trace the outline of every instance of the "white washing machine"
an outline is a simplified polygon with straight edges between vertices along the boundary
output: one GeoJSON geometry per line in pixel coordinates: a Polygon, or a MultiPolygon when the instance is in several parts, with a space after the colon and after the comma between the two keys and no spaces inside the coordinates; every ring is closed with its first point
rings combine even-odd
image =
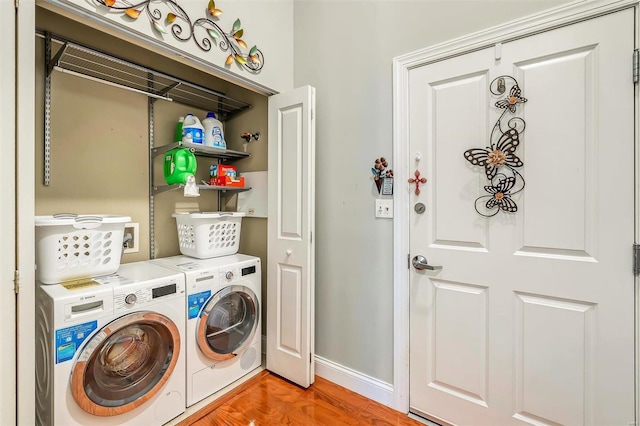
{"type": "Polygon", "coordinates": [[[187,297],[187,324],[186,343],[187,365],[187,406],[190,406],[230,384],[261,365],[261,263],[258,257],[238,254],[207,259],[198,259],[185,256],[179,256],[157,259],[151,261],[182,272],[186,275],[187,297]]]}
{"type": "Polygon", "coordinates": [[[37,290],[36,337],[36,422],[40,425],[162,425],[185,411],[185,352],[184,341],[185,317],[185,286],[184,275],[146,261],[122,265],[116,274],[95,279],[52,285],[39,285],[37,290]]]}

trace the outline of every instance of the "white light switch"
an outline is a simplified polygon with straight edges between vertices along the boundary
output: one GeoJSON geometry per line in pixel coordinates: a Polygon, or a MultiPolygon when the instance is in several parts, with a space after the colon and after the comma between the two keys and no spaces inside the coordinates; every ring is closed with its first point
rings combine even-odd
{"type": "Polygon", "coordinates": [[[375,217],[380,218],[393,218],[393,199],[375,199],[375,217]]]}

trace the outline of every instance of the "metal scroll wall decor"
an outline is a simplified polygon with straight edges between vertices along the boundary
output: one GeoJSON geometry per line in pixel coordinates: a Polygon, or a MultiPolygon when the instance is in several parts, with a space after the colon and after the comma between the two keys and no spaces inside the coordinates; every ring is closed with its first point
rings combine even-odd
{"type": "Polygon", "coordinates": [[[517,212],[517,206],[512,197],[523,190],[525,186],[525,181],[521,173],[516,170],[524,165],[522,161],[515,153],[520,143],[520,137],[525,130],[526,124],[522,118],[515,116],[518,106],[528,101],[523,96],[517,81],[511,76],[502,76],[493,80],[489,87],[491,93],[502,98],[495,103],[496,107],[504,110],[493,127],[490,137],[489,145],[485,148],[473,148],[464,152],[464,158],[473,165],[482,167],[489,182],[484,188],[487,194],[477,198],[475,202],[475,209],[481,215],[487,217],[495,216],[500,211],[511,213],[517,212]],[[507,113],[514,115],[512,118],[505,117],[507,113]]]}
{"type": "Polygon", "coordinates": [[[169,28],[173,36],[178,40],[184,42],[191,40],[203,51],[209,52],[215,44],[224,52],[229,52],[225,62],[228,67],[235,62],[250,72],[255,73],[259,72],[264,66],[264,55],[255,45],[249,49],[248,45],[242,38],[244,34],[240,19],[235,20],[231,29],[228,33],[223,31],[216,21],[223,13],[215,4],[214,0],[209,0],[207,8],[207,17],[197,19],[193,21],[182,7],[175,0],[148,0],[137,2],[132,2],[128,0],[92,0],[97,4],[105,6],[109,9],[125,14],[132,20],[138,19],[144,10],[154,30],[160,35],[167,34],[169,28]]]}

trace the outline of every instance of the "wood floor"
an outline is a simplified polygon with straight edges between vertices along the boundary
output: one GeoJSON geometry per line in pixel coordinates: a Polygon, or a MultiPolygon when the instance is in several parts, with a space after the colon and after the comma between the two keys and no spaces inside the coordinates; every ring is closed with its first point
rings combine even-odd
{"type": "Polygon", "coordinates": [[[221,398],[178,424],[178,426],[198,426],[221,425],[229,426],[298,425],[402,425],[423,426],[422,424],[409,418],[404,414],[359,395],[324,379],[316,377],[315,382],[310,388],[304,389],[285,380],[265,370],[230,395],[221,398]]]}

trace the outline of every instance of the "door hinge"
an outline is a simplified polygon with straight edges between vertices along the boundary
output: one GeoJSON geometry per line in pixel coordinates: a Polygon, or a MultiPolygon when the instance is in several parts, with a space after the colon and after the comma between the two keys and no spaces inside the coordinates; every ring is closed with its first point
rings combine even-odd
{"type": "Polygon", "coordinates": [[[14,0],[15,9],[17,10],[19,6],[19,0],[14,0]]]}
{"type": "Polygon", "coordinates": [[[313,232],[310,232],[310,243],[313,243],[313,232]]]}
{"type": "Polygon", "coordinates": [[[313,361],[313,353],[310,353],[310,365],[313,361]]]}
{"type": "Polygon", "coordinates": [[[14,273],[14,290],[15,294],[18,294],[19,293],[20,285],[20,272],[17,270],[15,270],[14,273]]]}
{"type": "Polygon", "coordinates": [[[410,269],[410,254],[407,254],[407,269],[410,269]]]}
{"type": "Polygon", "coordinates": [[[640,244],[634,242],[633,247],[633,272],[635,276],[640,275],[640,244]]]}
{"type": "Polygon", "coordinates": [[[311,109],[311,120],[314,120],[314,111],[315,110],[311,109]]]}
{"type": "Polygon", "coordinates": [[[635,49],[633,53],[633,80],[634,84],[637,84],[639,80],[640,74],[640,53],[638,49],[635,49]]]}

